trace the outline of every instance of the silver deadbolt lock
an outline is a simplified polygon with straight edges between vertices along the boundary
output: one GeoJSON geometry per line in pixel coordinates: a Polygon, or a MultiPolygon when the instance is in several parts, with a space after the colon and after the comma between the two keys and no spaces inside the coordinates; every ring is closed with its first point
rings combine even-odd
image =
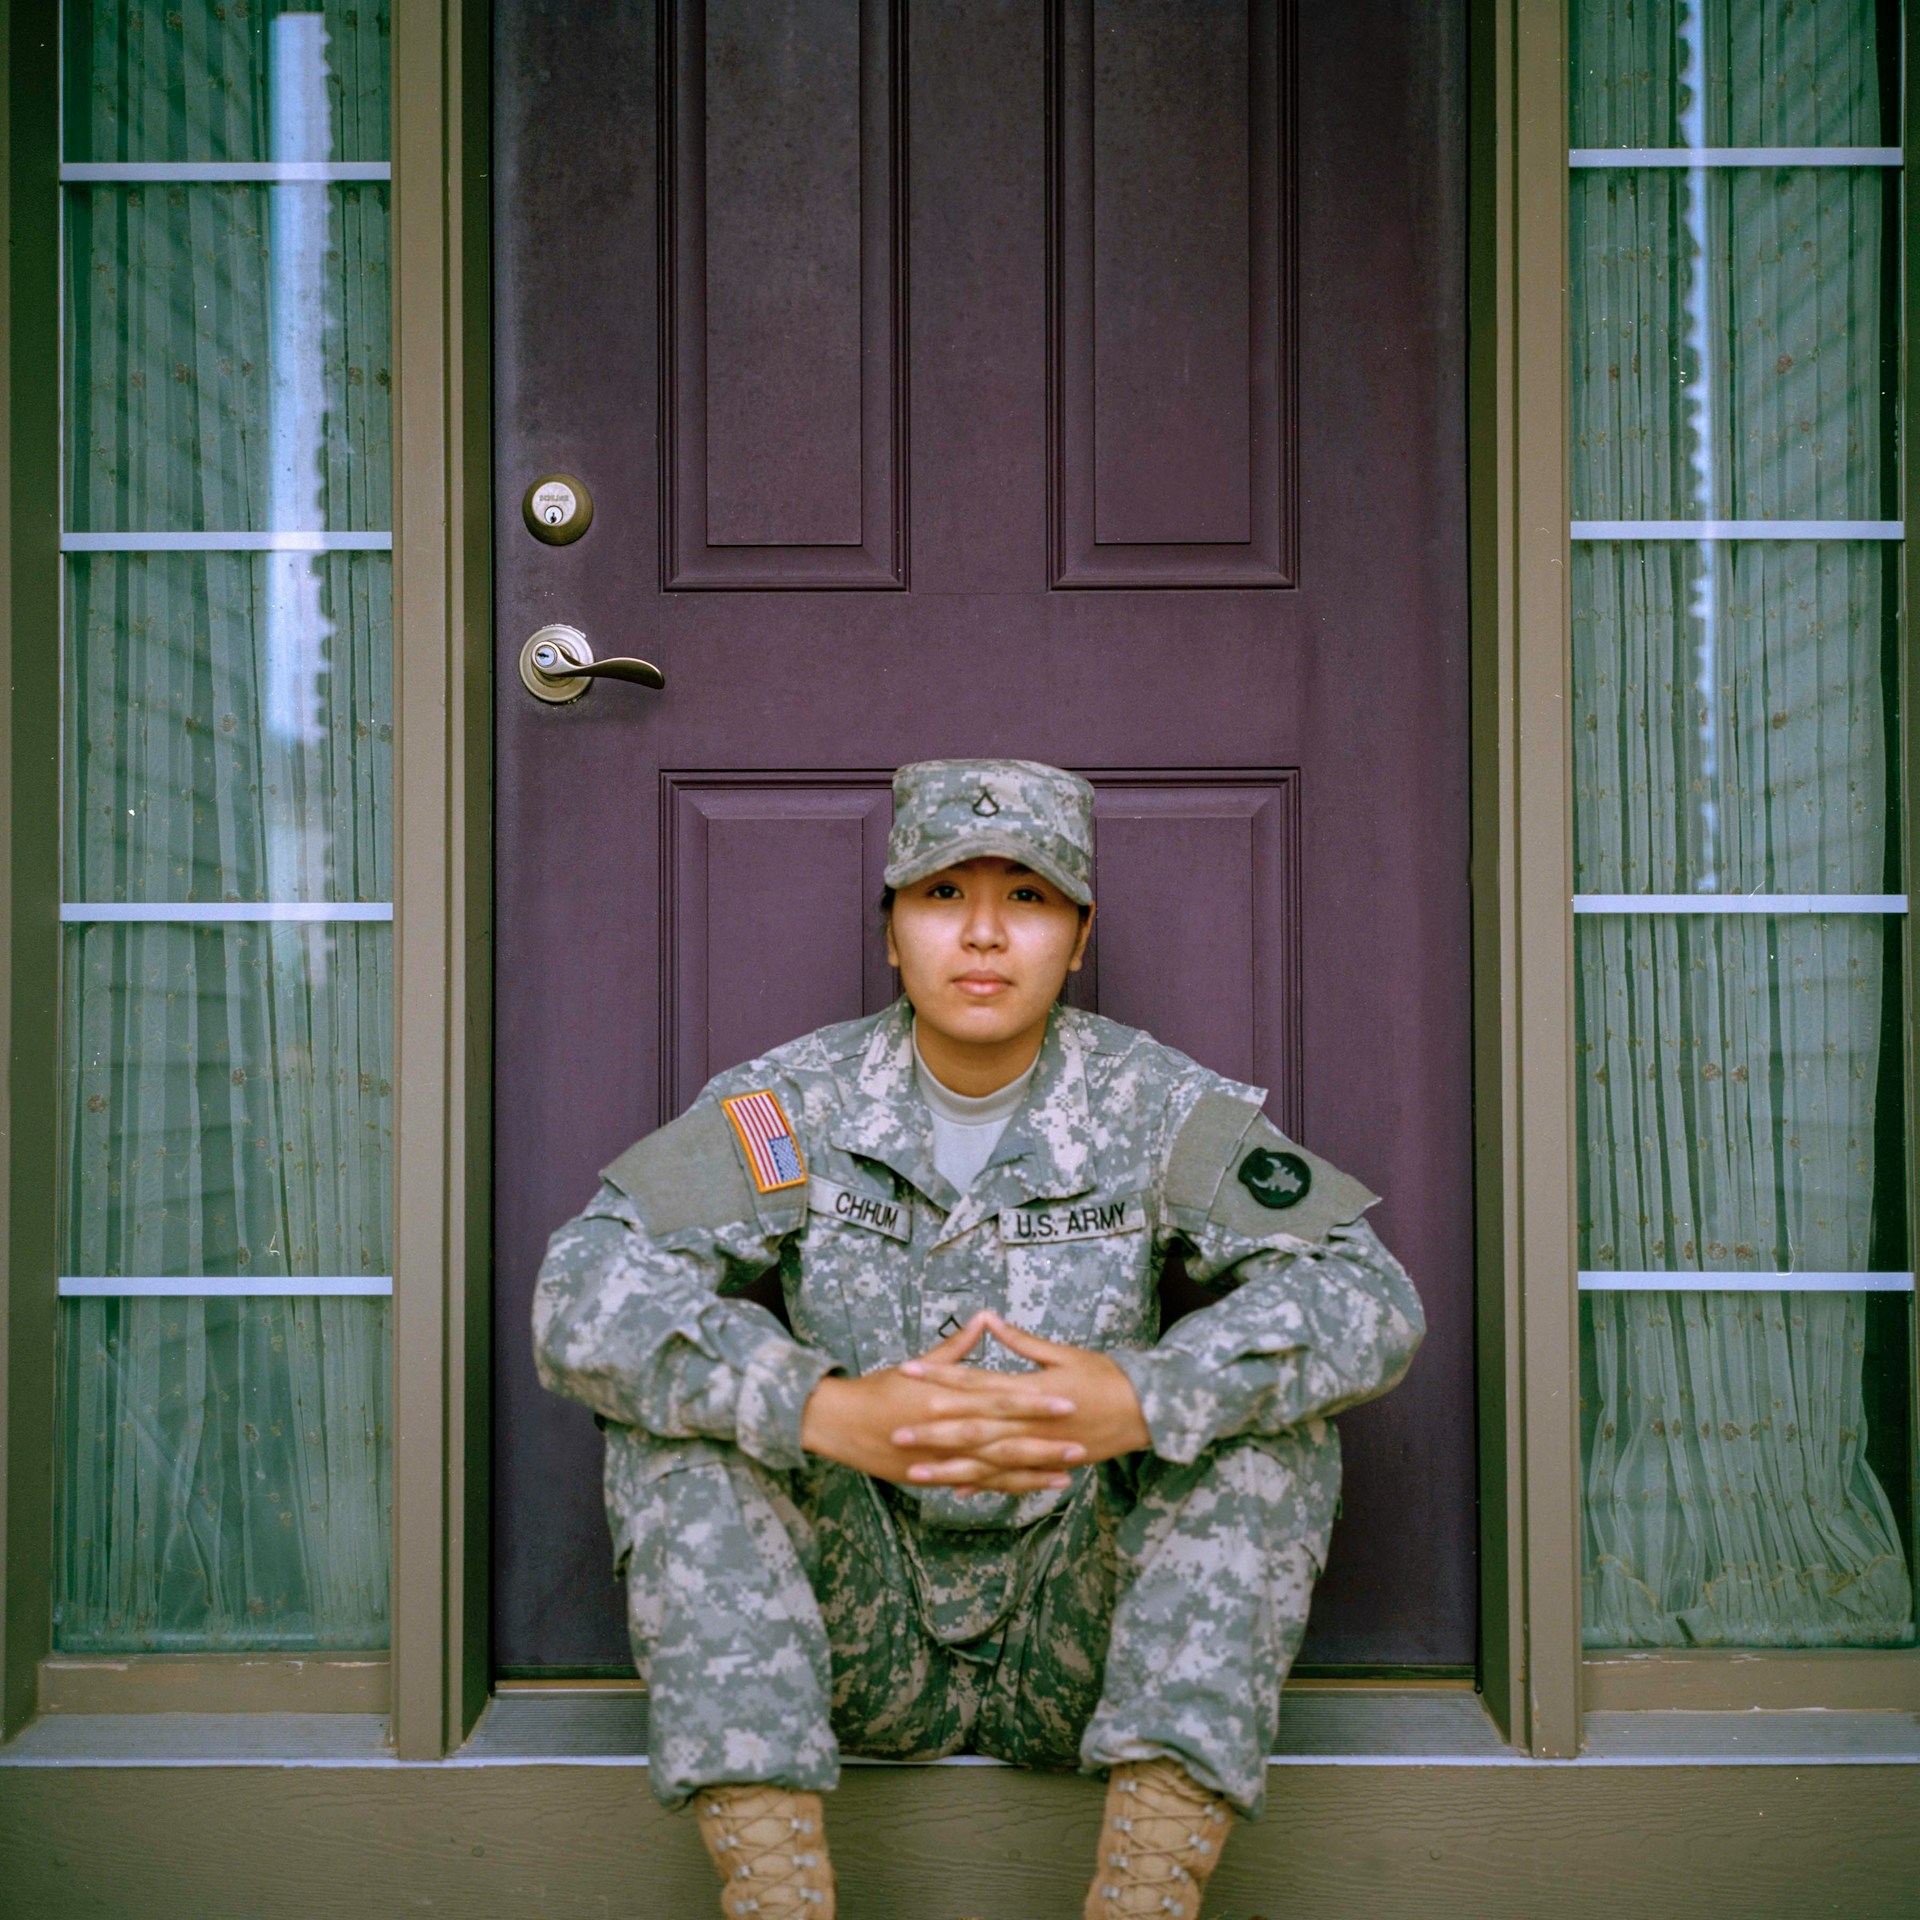
{"type": "Polygon", "coordinates": [[[583,536],[593,522],[593,501],[584,483],[571,474],[557,473],[537,479],[523,496],[523,519],[535,539],[554,546],[569,544],[583,536]]]}

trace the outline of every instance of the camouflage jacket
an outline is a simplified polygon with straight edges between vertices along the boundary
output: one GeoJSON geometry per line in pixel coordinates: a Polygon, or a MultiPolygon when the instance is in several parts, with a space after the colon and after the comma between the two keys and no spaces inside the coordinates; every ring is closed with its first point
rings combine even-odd
{"type": "MultiPolygon", "coordinates": [[[[589,1207],[553,1235],[537,1286],[533,1325],[540,1378],[613,1422],[661,1437],[730,1439],[768,1468],[799,1466],[802,1407],[823,1374],[872,1371],[911,1358],[986,1306],[1045,1338],[1110,1351],[1135,1384],[1156,1454],[1183,1463],[1222,1438],[1299,1426],[1384,1391],[1402,1376],[1423,1333],[1423,1312],[1407,1275],[1360,1216],[1377,1196],[1278,1133],[1260,1111],[1261,1091],[1220,1077],[1135,1028],[1056,1007],[1026,1097],[973,1186],[960,1195],[934,1170],[930,1119],[915,1078],[911,1009],[904,1000],[878,1015],[818,1030],[714,1079],[687,1112],[616,1159],[589,1207]],[[1159,1275],[1177,1247],[1192,1279],[1226,1296],[1159,1333],[1159,1275]],[[777,1267],[792,1331],[756,1303],[726,1297],[777,1267]],[[790,1129],[775,1165],[736,1116],[790,1129]]],[[[1066,1497],[1054,1492],[966,1499],[932,1488],[919,1495],[925,1521],[964,1528],[1028,1523],[1066,1497]]],[[[1027,1365],[989,1338],[975,1351],[982,1364],[1017,1370],[1027,1365]]]]}

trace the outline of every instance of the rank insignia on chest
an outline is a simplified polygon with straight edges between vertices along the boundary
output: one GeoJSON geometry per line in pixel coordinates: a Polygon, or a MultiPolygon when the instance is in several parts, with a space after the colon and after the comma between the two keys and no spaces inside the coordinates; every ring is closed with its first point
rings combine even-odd
{"type": "Polygon", "coordinates": [[[767,1089],[723,1098],[722,1105],[740,1141],[758,1192],[765,1194],[805,1183],[807,1176],[805,1163],[793,1128],[775,1094],[767,1089]]]}
{"type": "Polygon", "coordinates": [[[1305,1199],[1312,1185],[1312,1174],[1308,1163],[1298,1154],[1259,1148],[1249,1153],[1238,1168],[1237,1177],[1260,1206],[1275,1210],[1289,1209],[1305,1199]]]}

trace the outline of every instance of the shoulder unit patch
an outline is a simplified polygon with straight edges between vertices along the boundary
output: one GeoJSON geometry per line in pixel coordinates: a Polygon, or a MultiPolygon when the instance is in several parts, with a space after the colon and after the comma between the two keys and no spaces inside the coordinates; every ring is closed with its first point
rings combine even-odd
{"type": "Polygon", "coordinates": [[[805,1183],[808,1175],[795,1133],[776,1095],[768,1089],[725,1097],[721,1103],[739,1139],[758,1193],[765,1194],[805,1183]]]}
{"type": "Polygon", "coordinates": [[[1306,1198],[1313,1184],[1310,1165],[1299,1153],[1257,1147],[1247,1154],[1239,1166],[1237,1177],[1261,1206],[1276,1210],[1291,1209],[1306,1198]]]}

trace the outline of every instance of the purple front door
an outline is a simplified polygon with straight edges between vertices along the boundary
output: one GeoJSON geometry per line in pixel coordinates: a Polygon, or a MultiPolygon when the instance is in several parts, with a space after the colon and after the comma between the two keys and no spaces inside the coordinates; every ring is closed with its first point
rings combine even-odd
{"type": "Polygon", "coordinates": [[[950,754],[1020,754],[1084,770],[1100,789],[1096,944],[1075,996],[1270,1090],[1275,1120],[1386,1196],[1374,1219],[1421,1285],[1433,1331],[1406,1387],[1349,1418],[1346,1504],[1304,1658],[1320,1663],[1467,1664],[1474,1652],[1463,371],[1462,18],[1440,0],[1293,8],[1278,0],[660,0],[659,6],[505,0],[496,9],[498,996],[496,1316],[496,1663],[510,1672],[623,1665],[626,1643],[598,1494],[599,1439],[587,1415],[538,1389],[527,1312],[544,1236],[589,1196],[597,1167],[687,1103],[708,1074],[808,1028],[891,998],[876,913],[893,765],[950,754]],[[599,655],[642,654],[665,671],[663,692],[604,681],[570,708],[526,696],[515,666],[523,639],[549,620],[581,627],[599,655]],[[577,545],[541,546],[520,521],[523,489],[556,470],[585,480],[596,517],[577,545]]]}

